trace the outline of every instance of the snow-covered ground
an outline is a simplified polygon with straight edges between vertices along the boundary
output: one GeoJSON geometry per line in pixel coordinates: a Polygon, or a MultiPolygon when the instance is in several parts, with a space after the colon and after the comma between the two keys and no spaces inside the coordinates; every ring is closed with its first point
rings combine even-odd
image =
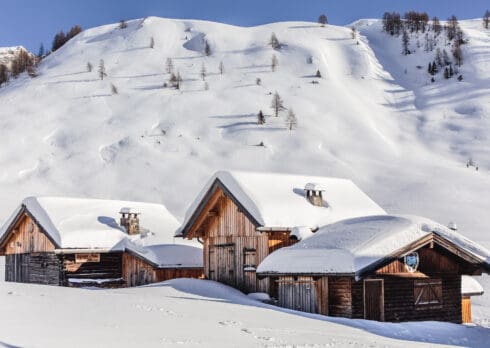
{"type": "MultiPolygon", "coordinates": [[[[213,172],[222,169],[269,171],[350,178],[389,213],[422,215],[444,224],[454,220],[462,234],[489,248],[490,171],[490,32],[483,29],[479,20],[460,23],[469,42],[464,47],[463,81],[445,80],[439,74],[431,84],[425,67],[435,54],[420,51],[412,37],[412,55],[401,56],[401,39],[382,33],[380,21],[364,20],[354,23],[360,32],[359,41],[351,38],[350,28],[303,22],[288,22],[245,28],[203,21],[170,20],[152,17],[128,22],[128,27],[122,30],[115,24],[86,30],[42,62],[34,80],[24,75],[0,90],[0,193],[0,222],[5,221],[24,197],[34,195],[78,196],[162,203],[180,219],[213,172]],[[293,108],[298,119],[298,129],[287,131],[284,110],[277,119],[269,106],[275,91],[281,95],[286,108],[293,108]],[[175,69],[184,77],[181,91],[162,87],[169,77],[165,70],[165,59],[172,58],[175,69]],[[283,47],[276,51],[266,44],[274,31],[283,47]],[[104,60],[108,77],[99,81],[97,71],[100,58],[104,60]],[[266,125],[256,125],[256,115],[262,109],[266,115],[266,125]],[[210,43],[212,56],[203,56],[202,38],[210,43]],[[275,54],[279,62],[276,73],[270,70],[271,55],[275,54]],[[206,65],[208,90],[200,75],[202,64],[206,65]],[[470,156],[479,166],[479,171],[465,166],[470,156]],[[226,70],[221,76],[217,67],[222,60],[226,70]],[[111,96],[111,83],[117,87],[119,94],[111,96]],[[88,61],[95,67],[91,73],[86,70],[88,61]],[[317,69],[323,74],[321,79],[313,77],[317,69]],[[152,36],[156,45],[149,47],[152,36]]],[[[235,333],[236,343],[266,342],[253,337],[288,336],[291,342],[328,342],[329,337],[357,340],[368,339],[366,331],[355,331],[353,338],[327,323],[288,316],[275,311],[269,316],[262,316],[264,309],[199,299],[168,287],[92,292],[1,283],[3,309],[18,307],[18,314],[36,310],[35,315],[22,315],[0,326],[6,344],[31,345],[34,335],[19,334],[25,320],[32,320],[32,330],[54,330],[59,322],[71,333],[95,330],[103,337],[130,344],[140,337],[164,344],[162,333],[169,332],[169,339],[187,339],[196,327],[201,327],[198,341],[213,342],[221,337],[210,334],[214,321],[204,320],[217,304],[219,313],[232,313],[216,321],[241,317],[240,324],[215,327],[235,333]],[[165,316],[159,301],[181,303],[190,312],[203,305],[184,325],[164,331],[175,318],[165,316]],[[113,309],[117,315],[106,321],[95,308],[113,309]],[[50,311],[57,298],[64,299],[68,307],[50,311]],[[43,308],[52,320],[39,320],[43,308]],[[76,308],[78,316],[68,315],[69,308],[76,308]],[[129,330],[136,321],[140,330],[129,330]],[[156,320],[143,319],[142,312],[156,320]],[[65,317],[51,313],[65,311],[65,317]]],[[[416,340],[421,334],[431,341],[465,345],[463,332],[481,332],[488,337],[488,331],[445,324],[413,324],[394,325],[396,334],[416,340]]],[[[490,295],[474,298],[474,316],[484,325],[490,319],[490,295]]],[[[342,321],[348,325],[369,326],[363,330],[388,332],[389,324],[342,321]]],[[[490,277],[480,278],[486,291],[490,293],[490,277]]],[[[53,333],[36,344],[57,342],[53,333]]],[[[66,343],[71,334],[65,334],[59,342],[66,343]]],[[[479,345],[471,340],[466,345],[479,345]]]]}
{"type": "Polygon", "coordinates": [[[356,23],[361,33],[358,46],[351,36],[349,28],[301,22],[288,22],[245,28],[203,21],[170,20],[151,17],[129,22],[127,28],[120,30],[116,24],[86,30],[42,62],[36,79],[23,76],[0,89],[0,148],[0,187],[3,199],[0,203],[0,220],[4,221],[23,198],[30,195],[82,196],[164,203],[179,219],[214,171],[221,169],[273,171],[348,178],[354,181],[388,212],[426,216],[444,224],[454,220],[467,236],[489,247],[490,204],[486,198],[490,195],[489,117],[490,101],[486,97],[489,84],[490,36],[477,21],[466,21],[461,24],[470,41],[464,48],[463,82],[438,80],[435,84],[429,84],[425,64],[434,54],[401,56],[401,39],[382,33],[379,21],[367,20],[356,23]],[[286,111],[274,118],[270,105],[274,91],[279,91],[286,108],[294,108],[299,127],[291,132],[285,126],[286,111]],[[166,58],[172,58],[175,69],[183,76],[182,91],[162,87],[169,77],[165,70],[166,58]],[[267,43],[273,31],[284,47],[274,51],[267,43]],[[97,78],[99,59],[104,59],[108,77],[102,81],[97,78]],[[211,44],[212,56],[204,56],[201,51],[203,36],[211,44]],[[261,108],[266,114],[266,125],[256,125],[256,115],[261,108]],[[479,172],[465,166],[470,155],[480,165],[479,172]],[[270,62],[274,53],[280,61],[276,72],[271,72],[270,62]],[[205,90],[200,71],[204,62],[209,90],[205,90]],[[111,83],[119,89],[119,95],[111,95],[111,83]],[[217,73],[220,60],[224,64],[225,74],[217,73]],[[95,67],[91,73],[86,70],[88,61],[95,67]],[[324,78],[312,77],[318,69],[324,78]],[[256,78],[263,80],[261,86],[256,85],[256,78]],[[155,48],[149,48],[152,36],[155,48]]]}
{"type": "Polygon", "coordinates": [[[263,304],[233,289],[212,281],[180,279],[157,284],[147,287],[112,290],[91,290],[8,283],[0,283],[0,305],[2,309],[0,346],[13,347],[109,347],[166,347],[171,346],[200,347],[331,347],[335,346],[364,347],[382,346],[387,347],[406,347],[419,346],[424,343],[477,347],[484,347],[490,334],[490,329],[435,322],[392,324],[324,317],[286,310],[263,304]]]}

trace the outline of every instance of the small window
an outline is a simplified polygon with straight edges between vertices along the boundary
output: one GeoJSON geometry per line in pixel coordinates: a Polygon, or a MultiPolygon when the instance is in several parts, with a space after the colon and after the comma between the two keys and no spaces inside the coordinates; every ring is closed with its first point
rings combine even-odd
{"type": "Polygon", "coordinates": [[[429,279],[425,280],[414,280],[414,301],[416,309],[433,308],[438,308],[442,307],[442,280],[438,279],[429,279]]]}

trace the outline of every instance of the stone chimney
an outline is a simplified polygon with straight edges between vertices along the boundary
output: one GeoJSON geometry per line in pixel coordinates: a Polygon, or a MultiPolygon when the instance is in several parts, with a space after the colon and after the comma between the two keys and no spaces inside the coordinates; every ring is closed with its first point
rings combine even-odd
{"type": "Polygon", "coordinates": [[[120,223],[121,226],[124,227],[128,234],[131,235],[139,234],[140,232],[139,221],[139,217],[140,213],[132,211],[131,208],[122,208],[119,213],[121,214],[120,223]]]}
{"type": "Polygon", "coordinates": [[[321,185],[313,183],[307,183],[304,189],[306,197],[312,205],[322,207],[324,207],[326,203],[325,203],[324,199],[323,194],[325,190],[321,185]]]}

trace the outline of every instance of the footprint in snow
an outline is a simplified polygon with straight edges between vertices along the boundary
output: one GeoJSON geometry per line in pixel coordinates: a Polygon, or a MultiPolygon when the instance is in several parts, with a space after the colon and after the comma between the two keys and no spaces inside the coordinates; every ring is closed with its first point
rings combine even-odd
{"type": "Polygon", "coordinates": [[[240,325],[243,323],[231,320],[226,320],[224,321],[220,321],[219,324],[223,326],[235,326],[240,325]]]}

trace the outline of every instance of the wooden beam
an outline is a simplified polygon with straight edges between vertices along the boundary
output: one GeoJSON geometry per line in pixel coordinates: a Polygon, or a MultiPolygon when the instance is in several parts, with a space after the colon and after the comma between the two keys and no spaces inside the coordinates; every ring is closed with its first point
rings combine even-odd
{"type": "Polygon", "coordinates": [[[213,209],[215,205],[221,197],[224,197],[224,194],[222,190],[218,187],[215,191],[211,196],[211,197],[208,201],[204,206],[202,210],[200,215],[199,215],[194,223],[190,228],[188,233],[186,237],[189,239],[191,239],[195,237],[195,233],[200,227],[207,218],[208,216],[208,212],[213,209]]]}

